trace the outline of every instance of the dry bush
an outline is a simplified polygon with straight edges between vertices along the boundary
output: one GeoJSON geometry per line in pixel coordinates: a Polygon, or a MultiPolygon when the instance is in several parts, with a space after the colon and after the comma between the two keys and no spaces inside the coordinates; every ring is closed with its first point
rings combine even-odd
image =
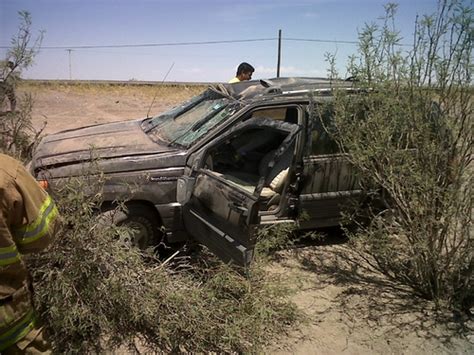
{"type": "Polygon", "coordinates": [[[20,22],[17,34],[11,40],[11,47],[8,49],[5,60],[0,62],[1,83],[0,81],[0,151],[25,161],[31,158],[32,149],[35,142],[39,139],[42,129],[38,130],[34,130],[31,120],[31,116],[33,101],[30,94],[23,95],[17,107],[10,107],[11,111],[3,111],[5,99],[9,96],[15,97],[15,88],[19,80],[19,76],[18,71],[30,67],[33,63],[42,41],[44,33],[40,31],[39,35],[34,39],[32,38],[31,25],[32,25],[31,16],[28,11],[18,11],[20,22]]]}
{"type": "Polygon", "coordinates": [[[396,7],[393,3],[386,6],[386,17],[382,25],[368,25],[360,34],[359,55],[350,61],[349,72],[359,80],[358,85],[366,89],[366,94],[354,96],[336,92],[335,107],[336,127],[331,131],[352,164],[359,170],[362,187],[368,199],[374,191],[379,191],[379,203],[376,208],[365,201],[359,210],[369,217],[369,223],[360,223],[358,231],[352,234],[354,244],[371,255],[372,264],[388,275],[412,287],[419,295],[436,301],[438,305],[447,303],[452,307],[469,311],[474,301],[474,255],[472,227],[473,198],[471,189],[474,185],[472,161],[474,123],[472,117],[472,61],[473,10],[456,1],[440,1],[438,13],[417,20],[412,48],[408,50],[399,46],[400,38],[394,26],[396,7]]]}
{"type": "Polygon", "coordinates": [[[48,251],[30,261],[30,268],[33,272],[36,306],[44,322],[56,352],[65,353],[101,352],[125,346],[133,348],[139,343],[145,344],[148,350],[172,352],[196,351],[243,352],[258,352],[263,345],[296,323],[299,316],[296,307],[287,300],[289,289],[279,279],[268,275],[258,266],[251,270],[246,277],[207,254],[199,255],[192,260],[185,258],[171,266],[162,264],[152,255],[143,255],[136,249],[126,247],[117,236],[128,231],[123,228],[100,224],[94,212],[101,199],[100,193],[91,197],[83,194],[85,179],[72,179],[54,194],[65,224],[57,239],[48,251]]]}
{"type": "Polygon", "coordinates": [[[279,256],[278,252],[284,250],[291,250],[296,257],[298,254],[298,247],[304,243],[313,242],[321,242],[326,239],[325,233],[318,231],[305,231],[307,232],[298,231],[297,224],[291,223],[275,223],[277,224],[267,225],[257,230],[257,241],[255,247],[255,259],[261,262],[264,262],[278,260],[279,256]]]}
{"type": "Polygon", "coordinates": [[[19,103],[17,110],[13,111],[5,112],[0,113],[0,152],[13,156],[23,161],[27,161],[31,159],[34,146],[39,140],[44,127],[38,130],[33,127],[31,117],[33,101],[30,94],[24,94],[19,103]]]}

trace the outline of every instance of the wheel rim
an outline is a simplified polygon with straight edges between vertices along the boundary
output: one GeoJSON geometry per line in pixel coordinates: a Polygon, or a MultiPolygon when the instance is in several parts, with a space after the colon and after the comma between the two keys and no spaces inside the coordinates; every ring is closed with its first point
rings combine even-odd
{"type": "Polygon", "coordinates": [[[138,222],[133,221],[129,221],[125,224],[127,228],[130,228],[130,232],[125,235],[123,239],[123,242],[128,245],[140,248],[146,247],[148,243],[148,236],[149,232],[147,227],[143,224],[138,222]]]}

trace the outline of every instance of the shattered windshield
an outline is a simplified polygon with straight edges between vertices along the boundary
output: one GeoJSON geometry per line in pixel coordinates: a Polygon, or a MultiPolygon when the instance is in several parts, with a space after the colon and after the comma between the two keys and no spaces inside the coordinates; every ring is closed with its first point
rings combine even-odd
{"type": "Polygon", "coordinates": [[[216,126],[223,122],[238,110],[241,106],[235,101],[212,92],[207,92],[203,94],[195,97],[184,104],[150,120],[146,124],[143,128],[152,138],[169,144],[182,146],[188,148],[216,126]]]}

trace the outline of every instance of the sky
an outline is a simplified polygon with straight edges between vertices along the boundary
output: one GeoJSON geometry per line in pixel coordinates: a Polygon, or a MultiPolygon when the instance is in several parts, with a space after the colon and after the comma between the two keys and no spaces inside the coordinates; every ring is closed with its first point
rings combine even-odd
{"type": "MultiPolygon", "coordinates": [[[[278,30],[282,30],[280,76],[326,77],[328,65],[325,61],[325,53],[336,53],[338,71],[344,76],[348,56],[356,51],[357,45],[343,42],[357,41],[358,33],[366,24],[376,22],[384,12],[385,0],[161,0],[0,0],[0,58],[4,58],[12,37],[17,34],[19,23],[18,11],[25,10],[31,13],[33,37],[44,30],[42,46],[32,67],[22,73],[22,78],[35,79],[117,80],[208,82],[226,82],[233,77],[240,62],[248,62],[255,67],[254,79],[277,77],[278,30]],[[303,39],[329,41],[299,41],[303,39]],[[93,46],[93,48],[76,48],[82,46],[93,46]]],[[[410,43],[416,15],[430,14],[437,10],[437,0],[398,0],[397,25],[405,42],[410,43]]]]}

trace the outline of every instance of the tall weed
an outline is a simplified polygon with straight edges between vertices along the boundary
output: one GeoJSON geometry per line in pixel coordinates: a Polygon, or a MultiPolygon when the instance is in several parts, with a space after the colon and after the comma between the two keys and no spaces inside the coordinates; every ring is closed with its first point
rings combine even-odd
{"type": "Polygon", "coordinates": [[[219,262],[206,253],[171,264],[164,265],[152,255],[143,255],[136,249],[126,247],[116,236],[124,230],[118,227],[99,223],[94,212],[95,207],[100,200],[100,193],[90,197],[81,192],[85,190],[81,180],[72,180],[54,195],[64,219],[64,227],[49,251],[31,261],[30,267],[33,272],[36,304],[56,351],[69,353],[100,352],[125,346],[134,349],[141,343],[148,350],[172,352],[205,351],[234,352],[258,352],[263,345],[298,322],[299,313],[294,305],[287,300],[289,288],[280,280],[263,272],[261,267],[257,266],[245,277],[232,268],[219,262]]]}

